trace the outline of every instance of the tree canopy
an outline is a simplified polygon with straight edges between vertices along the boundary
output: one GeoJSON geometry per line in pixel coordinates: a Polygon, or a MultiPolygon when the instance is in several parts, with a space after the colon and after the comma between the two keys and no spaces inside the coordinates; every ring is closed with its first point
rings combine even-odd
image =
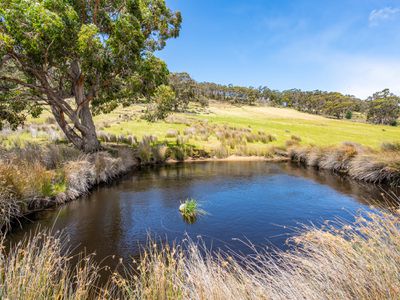
{"type": "Polygon", "coordinates": [[[368,103],[367,120],[372,123],[378,124],[393,125],[397,125],[397,120],[400,115],[400,98],[389,91],[389,89],[384,89],[384,90],[373,94],[372,96],[368,98],[368,103]]]}
{"type": "Polygon", "coordinates": [[[50,109],[57,122],[69,140],[77,147],[85,151],[97,151],[99,147],[91,112],[111,111],[120,103],[130,103],[140,98],[152,96],[158,87],[168,82],[168,70],[165,63],[154,56],[154,52],[163,48],[167,40],[178,36],[182,19],[180,13],[171,11],[166,5],[164,0],[117,0],[113,1],[99,0],[1,0],[0,13],[0,127],[5,121],[14,127],[24,121],[26,112],[36,115],[47,105],[50,109]]]}

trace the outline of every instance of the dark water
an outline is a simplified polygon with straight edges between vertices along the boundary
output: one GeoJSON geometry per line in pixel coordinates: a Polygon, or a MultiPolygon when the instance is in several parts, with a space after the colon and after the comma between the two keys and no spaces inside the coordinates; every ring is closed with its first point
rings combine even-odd
{"type": "Polygon", "coordinates": [[[359,208],[368,208],[369,200],[380,201],[382,190],[374,186],[356,183],[332,174],[301,168],[285,163],[245,162],[208,162],[202,163],[182,164],[143,169],[123,178],[114,184],[97,188],[90,196],[58,208],[37,215],[34,223],[24,223],[24,229],[15,231],[10,237],[10,241],[17,241],[25,233],[33,230],[38,226],[55,230],[62,230],[70,237],[70,247],[78,251],[85,249],[87,253],[96,252],[96,259],[112,265],[116,263],[110,256],[123,257],[126,261],[139,253],[140,245],[145,245],[149,232],[154,236],[179,241],[187,234],[195,240],[199,235],[210,249],[231,249],[245,253],[251,250],[239,240],[248,240],[257,245],[270,245],[281,249],[285,249],[285,240],[294,233],[292,228],[307,224],[321,224],[323,220],[339,218],[351,220],[359,208]],[[193,224],[186,223],[178,211],[179,203],[187,198],[196,198],[208,215],[199,217],[193,224]]]}

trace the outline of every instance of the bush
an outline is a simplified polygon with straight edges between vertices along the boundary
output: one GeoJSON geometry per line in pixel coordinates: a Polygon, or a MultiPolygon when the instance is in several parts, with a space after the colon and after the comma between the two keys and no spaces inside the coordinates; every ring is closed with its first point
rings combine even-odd
{"type": "Polygon", "coordinates": [[[345,118],[349,120],[352,119],[352,111],[347,111],[345,115],[345,118]]]}

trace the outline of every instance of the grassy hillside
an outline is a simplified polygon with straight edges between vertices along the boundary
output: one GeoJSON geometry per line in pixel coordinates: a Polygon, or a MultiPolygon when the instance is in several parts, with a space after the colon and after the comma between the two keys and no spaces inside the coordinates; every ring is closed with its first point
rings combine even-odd
{"type": "MultiPolygon", "coordinates": [[[[400,139],[400,127],[382,126],[343,120],[330,119],[320,116],[303,113],[290,109],[276,108],[272,107],[244,106],[239,107],[215,102],[205,109],[193,109],[194,113],[177,113],[169,117],[166,122],[149,123],[139,118],[141,108],[137,106],[118,110],[108,115],[96,116],[96,122],[100,128],[107,125],[104,131],[112,133],[125,135],[132,134],[140,138],[145,135],[151,134],[163,139],[169,130],[177,130],[181,132],[186,128],[199,121],[206,122],[210,124],[226,125],[242,128],[250,128],[253,132],[262,131],[273,135],[278,139],[271,144],[282,146],[293,135],[301,137],[303,144],[314,144],[320,146],[335,145],[345,141],[351,141],[375,148],[379,147],[382,142],[392,142],[400,139]],[[124,115],[133,117],[133,120],[123,121],[124,115]]],[[[206,142],[190,140],[193,144],[207,148],[216,144],[217,140],[212,138],[206,142]]]]}
{"type": "MultiPolygon", "coordinates": [[[[311,144],[319,146],[337,145],[345,141],[350,141],[374,148],[378,148],[382,142],[391,142],[398,141],[400,136],[400,127],[374,125],[351,121],[330,119],[320,116],[303,113],[291,109],[257,106],[234,106],[222,103],[212,102],[208,108],[192,107],[190,112],[173,114],[165,121],[150,123],[140,118],[145,106],[136,105],[125,108],[119,108],[109,114],[104,114],[94,117],[98,130],[110,134],[126,136],[131,135],[140,140],[143,136],[150,135],[156,136],[160,140],[168,140],[172,142],[176,140],[176,136],[186,135],[185,142],[201,148],[208,149],[219,146],[219,141],[216,136],[211,134],[208,139],[199,138],[194,135],[184,134],[185,130],[201,123],[213,126],[214,133],[219,129],[223,130],[224,125],[242,129],[250,130],[255,133],[259,131],[272,135],[277,139],[268,145],[283,146],[288,139],[293,135],[300,137],[304,145],[311,144]]],[[[23,131],[3,133],[3,145],[13,140],[26,141],[34,141],[44,143],[48,141],[46,134],[32,134],[32,130],[27,130],[31,124],[35,126],[46,126],[50,117],[50,113],[43,113],[39,119],[29,119],[23,131]]],[[[254,148],[265,147],[262,142],[249,143],[254,148]]],[[[57,131],[57,126],[53,124],[53,129],[57,131]]]]}

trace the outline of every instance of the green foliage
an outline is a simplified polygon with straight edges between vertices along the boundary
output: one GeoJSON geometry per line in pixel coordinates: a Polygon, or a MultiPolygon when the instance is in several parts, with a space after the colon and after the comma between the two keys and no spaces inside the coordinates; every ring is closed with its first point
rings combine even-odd
{"type": "Polygon", "coordinates": [[[44,180],[41,186],[41,191],[40,191],[41,196],[46,197],[50,197],[54,195],[53,192],[53,187],[51,183],[51,181],[47,180],[45,182],[44,180]]]}
{"type": "Polygon", "coordinates": [[[172,73],[169,77],[169,84],[174,91],[176,96],[176,100],[174,104],[174,109],[175,111],[187,109],[189,102],[194,102],[198,100],[198,96],[199,90],[197,82],[192,79],[188,73],[172,73]]]}
{"type": "Polygon", "coordinates": [[[183,110],[187,108],[189,102],[198,102],[203,105],[207,105],[208,99],[210,99],[244,105],[253,105],[257,103],[267,103],[276,106],[292,107],[298,110],[315,114],[324,114],[333,116],[339,119],[344,118],[346,113],[353,110],[356,111],[361,111],[361,100],[349,95],[344,95],[338,92],[310,91],[302,91],[298,89],[293,89],[280,92],[281,91],[272,90],[265,86],[256,88],[230,85],[223,85],[210,82],[203,82],[199,83],[192,79],[188,73],[172,73],[169,77],[169,83],[175,92],[177,98],[175,110],[183,110]]]}
{"type": "Polygon", "coordinates": [[[40,190],[40,195],[44,197],[53,197],[67,190],[67,185],[64,172],[60,169],[55,176],[42,176],[40,179],[41,183],[40,190]]]}
{"type": "Polygon", "coordinates": [[[377,124],[382,124],[396,126],[397,124],[397,120],[400,115],[400,98],[391,93],[388,89],[376,93],[368,99],[369,101],[367,116],[367,120],[372,123],[377,124]]]}
{"type": "Polygon", "coordinates": [[[345,115],[345,118],[349,120],[352,119],[352,111],[347,111],[345,115]]]}
{"type": "Polygon", "coordinates": [[[145,119],[149,121],[153,121],[165,119],[174,107],[176,97],[174,92],[170,86],[164,85],[159,85],[156,89],[154,94],[152,98],[152,103],[148,107],[145,115],[145,119]]]}
{"type": "Polygon", "coordinates": [[[94,112],[109,112],[117,107],[119,103],[128,104],[144,98],[151,98],[159,85],[167,83],[168,70],[165,63],[154,56],[153,52],[163,49],[168,39],[178,36],[182,19],[180,13],[171,11],[166,5],[165,0],[107,1],[31,0],[9,0],[1,2],[0,13],[0,88],[2,92],[0,98],[0,127],[4,121],[15,127],[26,119],[26,111],[36,116],[41,105],[49,105],[57,121],[69,140],[76,145],[82,144],[77,139],[95,135],[89,107],[89,102],[94,112]],[[78,115],[67,99],[75,97],[77,109],[85,112],[78,115]]]}

